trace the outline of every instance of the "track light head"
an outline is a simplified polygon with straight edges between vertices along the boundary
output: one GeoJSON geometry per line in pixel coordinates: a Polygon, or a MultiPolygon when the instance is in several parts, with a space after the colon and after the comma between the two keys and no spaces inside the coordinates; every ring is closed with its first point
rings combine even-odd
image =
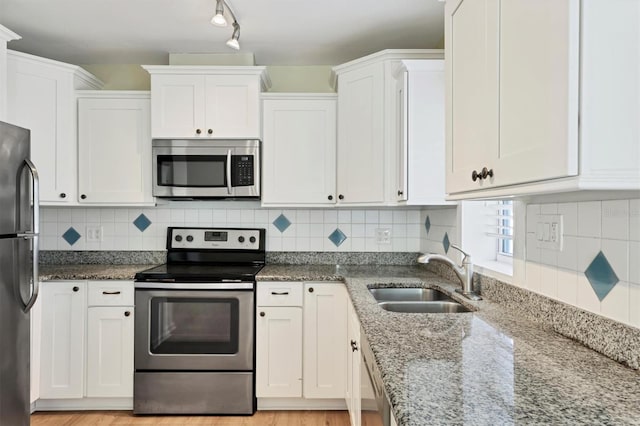
{"type": "Polygon", "coordinates": [[[240,48],[239,42],[240,32],[240,27],[236,20],[235,22],[234,20],[233,25],[234,30],[232,34],[232,37],[226,42],[227,46],[235,50],[239,50],[240,48]]]}
{"type": "Polygon", "coordinates": [[[224,15],[224,1],[222,0],[217,0],[216,7],[215,15],[212,17],[211,22],[214,25],[222,27],[226,27],[228,24],[226,19],[224,15]]]}

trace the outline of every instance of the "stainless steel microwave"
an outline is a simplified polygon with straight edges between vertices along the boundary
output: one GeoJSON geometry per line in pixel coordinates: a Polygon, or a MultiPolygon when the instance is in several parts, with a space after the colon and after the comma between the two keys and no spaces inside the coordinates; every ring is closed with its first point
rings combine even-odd
{"type": "Polygon", "coordinates": [[[153,171],[153,196],[176,199],[227,198],[260,198],[260,140],[196,140],[154,139],[152,143],[153,171]]]}

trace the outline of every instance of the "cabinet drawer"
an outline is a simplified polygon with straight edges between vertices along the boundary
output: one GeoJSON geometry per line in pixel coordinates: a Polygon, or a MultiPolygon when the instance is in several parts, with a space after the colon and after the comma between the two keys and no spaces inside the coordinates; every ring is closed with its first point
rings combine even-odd
{"type": "Polygon", "coordinates": [[[259,282],[257,285],[257,306],[302,306],[303,302],[303,286],[301,282],[259,282]]]}
{"type": "Polygon", "coordinates": [[[88,306],[134,306],[134,284],[130,281],[90,281],[88,284],[88,306]]]}

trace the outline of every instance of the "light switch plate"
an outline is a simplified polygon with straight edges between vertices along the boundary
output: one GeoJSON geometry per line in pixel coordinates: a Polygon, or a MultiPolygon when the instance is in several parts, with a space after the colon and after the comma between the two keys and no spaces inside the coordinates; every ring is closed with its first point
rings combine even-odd
{"type": "Polygon", "coordinates": [[[86,229],[86,242],[100,242],[102,241],[103,231],[101,226],[87,226],[86,229]]]}
{"type": "Polygon", "coordinates": [[[562,251],[563,215],[538,215],[537,229],[536,236],[537,248],[558,251],[562,251]]]}
{"type": "Polygon", "coordinates": [[[389,228],[376,228],[376,243],[379,244],[390,244],[391,242],[391,229],[389,228]]]}

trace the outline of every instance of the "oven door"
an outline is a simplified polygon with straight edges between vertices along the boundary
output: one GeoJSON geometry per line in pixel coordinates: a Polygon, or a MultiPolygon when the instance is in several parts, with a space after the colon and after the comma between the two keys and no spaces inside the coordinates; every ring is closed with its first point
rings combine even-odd
{"type": "MultiPolygon", "coordinates": [[[[254,346],[254,290],[229,290],[153,289],[135,288],[135,371],[151,370],[172,371],[236,371],[253,370],[254,346]]],[[[198,284],[199,289],[207,284],[198,284]]]]}
{"type": "Polygon", "coordinates": [[[157,197],[182,198],[228,198],[245,197],[258,198],[260,194],[260,169],[259,140],[223,141],[165,140],[153,140],[153,195],[157,197]]]}

